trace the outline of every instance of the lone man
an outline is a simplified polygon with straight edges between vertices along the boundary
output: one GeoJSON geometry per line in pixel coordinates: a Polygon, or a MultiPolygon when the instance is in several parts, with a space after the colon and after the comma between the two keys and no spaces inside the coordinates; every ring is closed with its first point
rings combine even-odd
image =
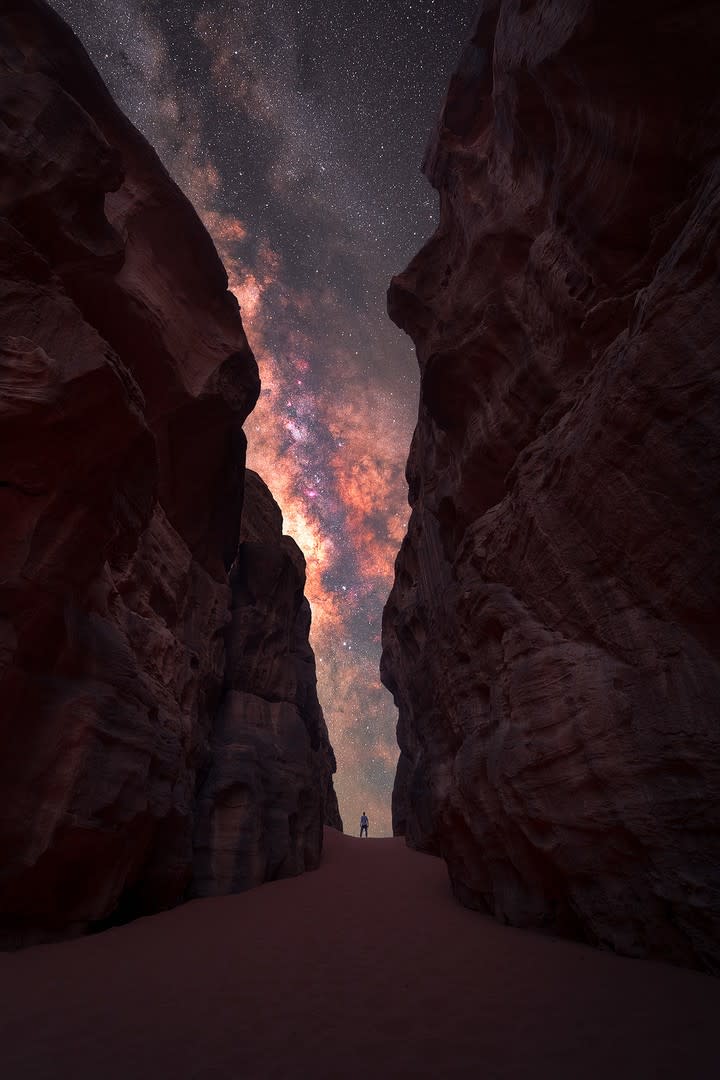
{"type": "Polygon", "coordinates": [[[368,832],[369,820],[367,816],[365,811],[363,811],[360,821],[360,837],[362,838],[364,832],[365,837],[368,838],[368,832]]]}

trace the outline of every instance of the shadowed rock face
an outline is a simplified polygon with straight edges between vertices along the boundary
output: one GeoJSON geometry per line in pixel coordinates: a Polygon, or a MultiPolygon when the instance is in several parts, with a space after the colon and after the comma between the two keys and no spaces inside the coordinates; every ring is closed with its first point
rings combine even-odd
{"type": "Polygon", "coordinates": [[[321,857],[323,822],[342,830],[332,779],[335,761],[317,694],[314,656],[308,642],[310,607],[304,595],[305,561],[293,539],[282,535],[282,515],[266,486],[256,474],[247,472],[242,532],[237,561],[231,576],[232,618],[227,637],[227,659],[224,693],[213,731],[206,778],[200,788],[195,832],[196,872],[192,890],[197,896],[231,892],[269,880],[316,868],[321,857]]]}
{"type": "Polygon", "coordinates": [[[389,290],[390,315],[415,340],[421,371],[420,414],[407,465],[412,515],[384,618],[382,677],[399,705],[400,758],[393,799],[394,828],[414,846],[443,854],[458,898],[516,925],[547,926],[632,954],[647,954],[714,970],[720,969],[720,589],[717,437],[720,430],[718,252],[720,197],[718,74],[720,9],[703,3],[503,2],[485,2],[451,87],[424,165],[441,205],[439,230],[389,290]]]}
{"type": "MultiPolygon", "coordinates": [[[[226,647],[231,601],[228,572],[236,556],[243,498],[245,441],[241,425],[258,396],[258,375],[224,271],[207,232],[148,144],[117,109],[81,46],[63,22],[40,0],[12,0],[0,9],[0,736],[0,940],[8,945],[66,935],[110,919],[151,911],[176,903],[192,882],[197,787],[205,791],[208,766],[232,780],[232,763],[217,760],[226,750],[212,723],[225,685],[226,647]]],[[[257,851],[267,845],[266,873],[293,873],[317,861],[332,759],[319,710],[306,705],[295,693],[307,733],[286,724],[293,761],[315,720],[315,754],[303,773],[280,772],[262,795],[264,812],[277,799],[272,834],[237,835],[235,860],[252,862],[253,871],[219,876],[223,889],[262,880],[257,851]],[[275,857],[283,819],[288,836],[284,863],[275,857]],[[305,808],[294,822],[294,790],[305,808]]],[[[309,622],[292,613],[290,628],[298,658],[309,622]]],[[[290,604],[283,593],[281,614],[265,603],[265,616],[281,625],[290,604]]],[[[282,759],[284,732],[275,727],[269,744],[282,759]]],[[[305,641],[306,689],[310,697],[313,659],[305,641]]],[[[274,725],[273,704],[253,720],[274,725]]],[[[249,639],[243,647],[250,659],[263,642],[249,639]]],[[[242,631],[233,624],[232,649],[240,650],[242,631]]],[[[299,570],[293,588],[303,590],[299,570]]]]}

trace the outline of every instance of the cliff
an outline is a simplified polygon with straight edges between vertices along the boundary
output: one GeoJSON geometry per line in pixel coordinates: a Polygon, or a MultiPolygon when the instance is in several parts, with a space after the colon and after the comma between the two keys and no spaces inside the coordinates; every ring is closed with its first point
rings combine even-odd
{"type": "Polygon", "coordinates": [[[720,220],[719,109],[720,10],[704,3],[485,2],[451,85],[424,167],[440,198],[439,229],[389,291],[389,314],[416,343],[421,373],[419,416],[407,468],[412,515],[384,617],[382,677],[399,707],[400,758],[393,797],[394,828],[413,846],[443,854],[458,898],[515,925],[547,927],[616,949],[720,971],[720,589],[717,437],[720,430],[718,248],[720,220]]]}
{"type": "MultiPolygon", "coordinates": [[[[208,776],[221,772],[225,792],[247,777],[244,763],[235,778],[233,750],[218,734],[229,669],[237,652],[267,657],[266,642],[243,636],[228,574],[237,556],[245,485],[243,421],[258,398],[259,377],[223,267],[204,227],[151,148],[118,110],[77,39],[42,0],[10,0],[0,11],[0,731],[0,940],[7,945],[60,937],[172,905],[207,880],[208,845],[235,845],[236,873],[217,876],[224,890],[317,864],[333,763],[319,708],[311,702],[314,673],[299,557],[282,613],[265,597],[261,613],[279,634],[285,617],[290,641],[277,643],[279,674],[285,649],[298,672],[292,695],[304,723],[277,725],[273,706],[251,712],[254,726],[272,725],[273,761],[261,761],[268,778],[262,794],[253,789],[273,827],[230,836],[218,826],[193,858],[193,839],[208,803],[208,776]],[[304,767],[286,768],[284,754],[304,767]]],[[[271,563],[281,540],[267,536],[271,563]]],[[[273,671],[257,694],[272,695],[273,671]]],[[[233,573],[241,580],[247,554],[233,573]]]]}
{"type": "Polygon", "coordinates": [[[232,619],[227,639],[227,656],[223,695],[214,726],[208,772],[199,790],[195,832],[196,848],[194,894],[199,895],[234,892],[268,880],[318,867],[324,823],[342,829],[332,778],[335,761],[317,694],[314,656],[308,642],[310,607],[304,595],[305,561],[293,539],[282,535],[282,515],[266,486],[254,472],[247,472],[241,539],[236,563],[231,575],[232,619]]]}

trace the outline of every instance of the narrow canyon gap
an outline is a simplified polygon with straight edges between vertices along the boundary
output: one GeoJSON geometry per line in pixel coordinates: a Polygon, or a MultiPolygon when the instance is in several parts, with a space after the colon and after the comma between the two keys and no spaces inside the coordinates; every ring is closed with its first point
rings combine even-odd
{"type": "Polygon", "coordinates": [[[260,370],[263,390],[247,425],[248,462],[267,482],[284,514],[284,526],[306,555],[319,692],[338,761],[336,785],[342,814],[352,829],[367,808],[373,836],[391,833],[390,798],[397,760],[396,709],[379,679],[381,615],[408,515],[404,468],[417,406],[417,364],[410,342],[386,319],[386,285],[437,224],[436,197],[419,172],[424,144],[471,23],[472,5],[458,1],[391,0],[381,3],[198,0],[152,5],[133,0],[55,0],[54,6],[77,32],[120,106],[145,135],[200,214],[226,266],[260,370]]]}
{"type": "MultiPolygon", "coordinates": [[[[719,10],[705,4],[485,1],[454,76],[426,157],[426,172],[441,196],[439,228],[389,290],[390,315],[413,336],[421,369],[420,407],[407,470],[412,513],[383,620],[383,678],[399,705],[401,757],[393,795],[394,828],[413,846],[445,857],[458,899],[518,925],[548,928],[621,951],[718,971],[720,877],[717,436],[718,430],[719,10]]],[[[245,223],[218,203],[200,208],[231,271],[229,282],[208,232],[149,144],[118,109],[77,40],[43,0],[9,0],[0,10],[1,132],[0,497],[2,501],[0,683],[3,731],[0,938],[7,947],[75,935],[211,894],[237,890],[319,866],[325,823],[340,825],[332,778],[335,760],[317,693],[304,560],[264,479],[244,465],[248,416],[294,530],[310,549],[319,645],[363,617],[394,529],[388,507],[394,455],[366,418],[400,422],[350,368],[325,363],[340,410],[318,433],[309,331],[327,332],[323,294],[282,277],[286,249],[263,234],[250,270],[233,255],[251,236],[245,223]],[[271,376],[266,405],[254,418],[258,370],[237,311],[240,297],[271,376]],[[281,360],[265,347],[275,321],[292,326],[281,360]],[[338,536],[320,526],[325,506],[341,508],[338,536]]],[[[265,163],[270,188],[291,200],[330,159],[297,136],[307,70],[293,51],[298,27],[272,3],[271,45],[292,44],[268,85],[246,59],[239,99],[262,127],[275,115],[286,155],[265,163]],[[293,93],[279,110],[275,93],[291,57],[293,93]]],[[[197,74],[234,93],[242,47],[219,17],[230,5],[193,10],[192,29],[207,64],[182,56],[190,99],[156,98],[158,118],[182,143],[188,191],[224,189],[190,98],[197,74]]],[[[353,699],[341,676],[352,672],[358,645],[350,632],[325,670],[339,716],[353,699]]],[[[141,18],[134,31],[152,73],[164,53],[141,18]]],[[[356,745],[368,752],[370,718],[357,715],[356,745]]],[[[359,771],[358,804],[382,827],[359,771]]],[[[337,282],[357,291],[336,242],[337,282]]],[[[310,219],[300,247],[314,241],[310,219]]]]}

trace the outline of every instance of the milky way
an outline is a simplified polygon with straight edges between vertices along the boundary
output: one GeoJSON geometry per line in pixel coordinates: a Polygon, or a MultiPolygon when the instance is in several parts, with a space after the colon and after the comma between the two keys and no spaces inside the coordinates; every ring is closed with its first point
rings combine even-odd
{"type": "Polygon", "coordinates": [[[390,276],[401,269],[435,227],[435,195],[418,172],[424,145],[473,14],[473,3],[401,0],[342,2],[230,0],[153,2],[138,0],[55,0],[53,5],[79,35],[120,106],[154,146],[170,172],[194,204],[213,237],[240,305],[246,331],[258,361],[263,387],[258,405],[246,424],[249,466],[262,474],[282,508],[286,528],[306,554],[320,697],[338,760],[337,792],[347,828],[367,809],[375,836],[390,833],[390,796],[397,757],[394,704],[379,682],[380,620],[407,519],[404,467],[417,410],[417,372],[411,345],[385,316],[385,293],[390,276]]]}

